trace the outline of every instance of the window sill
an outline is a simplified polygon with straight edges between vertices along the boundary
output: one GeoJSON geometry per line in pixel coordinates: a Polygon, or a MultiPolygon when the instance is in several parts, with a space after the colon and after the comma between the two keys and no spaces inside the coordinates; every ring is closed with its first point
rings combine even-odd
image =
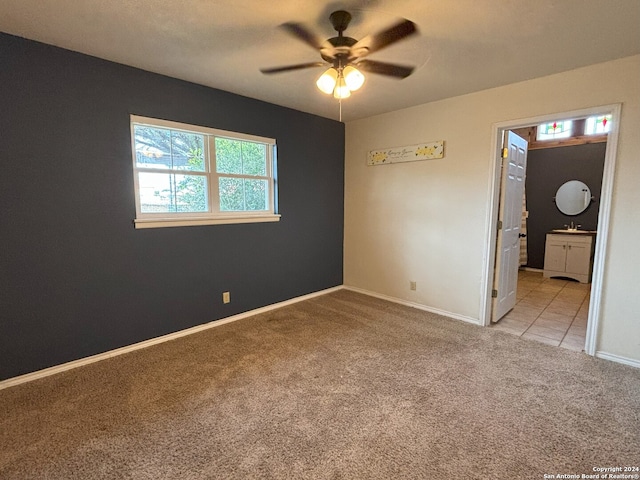
{"type": "Polygon", "coordinates": [[[268,214],[270,215],[249,216],[251,215],[220,217],[212,218],[195,217],[187,218],[154,218],[134,219],[134,225],[136,229],[175,227],[226,224],[254,223],[273,222],[277,222],[281,219],[279,214],[268,214]]]}

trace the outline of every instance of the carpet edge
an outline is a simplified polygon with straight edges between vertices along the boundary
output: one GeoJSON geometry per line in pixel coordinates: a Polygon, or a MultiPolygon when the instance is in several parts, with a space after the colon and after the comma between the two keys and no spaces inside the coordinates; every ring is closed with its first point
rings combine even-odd
{"type": "Polygon", "coordinates": [[[0,390],[8,388],[60,373],[97,362],[176,339],[253,316],[313,298],[344,289],[344,285],[339,285],[315,292],[272,304],[228,317],[223,318],[171,333],[114,349],[87,357],[56,365],[0,381],[0,390]]]}

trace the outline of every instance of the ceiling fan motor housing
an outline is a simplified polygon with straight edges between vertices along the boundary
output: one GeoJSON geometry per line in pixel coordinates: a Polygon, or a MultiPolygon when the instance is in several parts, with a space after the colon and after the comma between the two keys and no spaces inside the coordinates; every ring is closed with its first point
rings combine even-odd
{"type": "Polygon", "coordinates": [[[328,39],[328,42],[335,48],[331,55],[326,55],[321,53],[322,59],[329,63],[336,63],[336,60],[341,60],[343,64],[350,56],[352,46],[357,43],[357,40],[349,37],[339,36],[341,37],[335,37],[328,39]]]}

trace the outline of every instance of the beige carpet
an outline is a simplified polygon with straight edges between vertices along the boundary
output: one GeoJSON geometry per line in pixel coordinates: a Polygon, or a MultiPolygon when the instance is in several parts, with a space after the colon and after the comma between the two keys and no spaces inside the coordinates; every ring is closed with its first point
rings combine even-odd
{"type": "Polygon", "coordinates": [[[640,370],[449,319],[344,290],[37,381],[0,391],[0,479],[239,479],[256,478],[293,479],[543,479],[545,474],[591,474],[594,467],[640,464],[640,370]]]}

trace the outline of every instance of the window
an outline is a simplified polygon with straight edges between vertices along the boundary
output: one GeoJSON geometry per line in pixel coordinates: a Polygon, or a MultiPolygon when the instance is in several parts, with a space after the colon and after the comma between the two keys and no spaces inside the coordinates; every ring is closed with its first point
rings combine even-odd
{"type": "Polygon", "coordinates": [[[536,139],[540,141],[567,138],[571,136],[572,132],[572,121],[568,120],[558,121],[542,124],[537,127],[537,135],[536,139]]]}
{"type": "Polygon", "coordinates": [[[275,213],[275,140],[271,139],[132,115],[131,122],[134,180],[136,195],[136,228],[232,223],[278,221],[280,216],[275,213]]]}
{"type": "Polygon", "coordinates": [[[585,128],[584,135],[600,135],[609,133],[611,127],[611,123],[612,115],[603,115],[591,117],[587,118],[585,122],[585,128]]]}

